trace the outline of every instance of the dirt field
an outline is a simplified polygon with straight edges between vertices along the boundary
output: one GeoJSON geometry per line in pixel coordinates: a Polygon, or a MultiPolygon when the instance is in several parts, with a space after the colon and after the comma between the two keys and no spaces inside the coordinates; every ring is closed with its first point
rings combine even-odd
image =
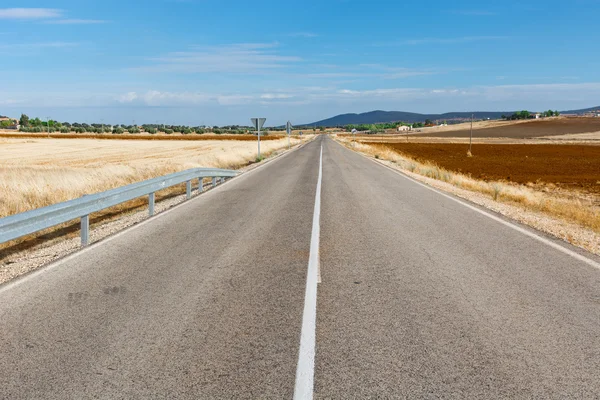
{"type": "Polygon", "coordinates": [[[379,142],[371,143],[388,147],[420,162],[431,162],[448,170],[470,175],[474,178],[489,181],[508,181],[522,184],[533,183],[553,184],[560,188],[581,190],[591,193],[600,194],[600,146],[570,145],[555,145],[549,144],[537,145],[523,144],[519,145],[479,144],[473,147],[473,157],[465,156],[469,145],[442,143],[396,143],[383,145],[379,142]]]}
{"type": "MultiPolygon", "coordinates": [[[[479,138],[497,138],[499,137],[524,139],[547,136],[596,132],[600,132],[600,118],[590,118],[583,117],[579,118],[552,118],[513,123],[504,123],[478,129],[474,129],[473,136],[479,138]]],[[[452,129],[445,130],[441,129],[431,130],[423,129],[421,133],[414,133],[409,136],[434,137],[469,137],[470,131],[468,124],[460,124],[465,126],[460,130],[452,129]]]]}
{"type": "MultiPolygon", "coordinates": [[[[150,178],[195,167],[238,168],[256,160],[257,148],[256,141],[216,140],[189,141],[185,140],[166,141],[146,140],[51,139],[0,139],[0,217],[64,201],[150,178]]],[[[261,152],[263,156],[287,147],[287,138],[261,142],[261,152]]],[[[299,143],[300,139],[292,138],[292,145],[299,143]]]]}

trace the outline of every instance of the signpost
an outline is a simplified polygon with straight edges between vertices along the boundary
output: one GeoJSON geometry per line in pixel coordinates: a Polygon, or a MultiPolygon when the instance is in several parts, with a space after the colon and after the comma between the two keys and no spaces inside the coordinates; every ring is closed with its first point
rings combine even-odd
{"type": "Polygon", "coordinates": [[[290,141],[290,137],[292,129],[292,125],[290,121],[288,121],[286,125],[287,136],[288,140],[288,149],[292,148],[291,147],[290,141]]]}
{"type": "Polygon", "coordinates": [[[260,151],[260,131],[264,124],[266,120],[266,118],[251,118],[252,123],[256,130],[257,130],[258,144],[258,158],[260,159],[261,156],[260,151]]]}
{"type": "Polygon", "coordinates": [[[356,129],[352,129],[351,133],[352,133],[353,140],[352,142],[354,148],[355,146],[355,135],[357,132],[357,130],[356,129]]]}

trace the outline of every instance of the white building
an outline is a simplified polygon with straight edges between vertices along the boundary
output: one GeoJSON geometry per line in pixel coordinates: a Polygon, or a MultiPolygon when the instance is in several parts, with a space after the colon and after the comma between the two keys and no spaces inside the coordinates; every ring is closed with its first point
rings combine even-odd
{"type": "Polygon", "coordinates": [[[403,126],[398,126],[398,130],[399,132],[406,131],[411,131],[413,127],[409,126],[401,125],[403,126]]]}

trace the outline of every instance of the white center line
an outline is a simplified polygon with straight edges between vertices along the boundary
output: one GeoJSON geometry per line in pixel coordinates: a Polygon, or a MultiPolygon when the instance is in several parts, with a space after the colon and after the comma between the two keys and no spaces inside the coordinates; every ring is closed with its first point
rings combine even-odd
{"type": "Polygon", "coordinates": [[[320,218],[321,189],[322,183],[322,162],[323,148],[321,144],[319,167],[319,171],[314,209],[312,230],[305,297],[300,343],[294,394],[294,400],[313,399],[314,383],[315,348],[316,336],[316,317],[317,295],[317,288],[319,264],[320,218]]]}

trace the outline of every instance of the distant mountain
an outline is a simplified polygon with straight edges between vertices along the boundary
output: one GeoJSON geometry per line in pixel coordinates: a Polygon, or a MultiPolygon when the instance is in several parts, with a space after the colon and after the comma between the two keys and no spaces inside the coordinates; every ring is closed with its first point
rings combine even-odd
{"type": "Polygon", "coordinates": [[[595,107],[584,109],[577,110],[561,111],[562,114],[583,114],[588,113],[594,111],[600,110],[600,106],[596,106],[598,107],[595,107]]]}
{"type": "Polygon", "coordinates": [[[424,114],[396,111],[384,111],[378,110],[359,114],[344,114],[309,124],[301,125],[304,126],[322,126],[329,127],[342,126],[350,124],[368,124],[394,122],[400,121],[413,123],[416,122],[424,122],[427,118],[433,121],[438,120],[444,120],[448,121],[469,119],[473,113],[476,119],[499,119],[503,115],[511,115],[513,111],[507,112],[453,112],[442,114],[424,114]]]}
{"type": "MultiPolygon", "coordinates": [[[[385,111],[378,110],[359,114],[352,113],[343,114],[330,118],[308,124],[299,125],[298,127],[308,127],[317,126],[330,127],[343,126],[351,124],[369,124],[395,122],[400,121],[410,123],[419,122],[423,122],[428,119],[435,121],[458,121],[470,119],[472,114],[477,119],[499,119],[504,115],[512,115],[515,111],[497,111],[487,112],[483,111],[473,112],[452,112],[441,114],[424,114],[396,111],[385,111]]],[[[600,106],[587,109],[564,111],[560,112],[564,114],[583,114],[587,112],[600,109],[600,106]]]]}

